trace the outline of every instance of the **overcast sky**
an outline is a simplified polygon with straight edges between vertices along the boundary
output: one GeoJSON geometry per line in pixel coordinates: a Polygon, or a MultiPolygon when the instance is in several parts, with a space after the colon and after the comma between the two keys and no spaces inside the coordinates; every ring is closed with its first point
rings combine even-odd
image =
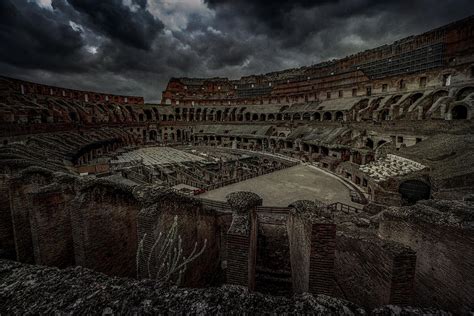
{"type": "Polygon", "coordinates": [[[268,0],[128,0],[0,0],[0,74],[43,83],[79,89],[144,96],[148,102],[158,102],[169,78],[174,76],[203,77],[225,76],[235,79],[245,75],[263,73],[312,64],[346,55],[394,41],[402,37],[426,31],[474,13],[474,0],[320,0],[316,1],[306,0],[272,1],[268,0]]]}

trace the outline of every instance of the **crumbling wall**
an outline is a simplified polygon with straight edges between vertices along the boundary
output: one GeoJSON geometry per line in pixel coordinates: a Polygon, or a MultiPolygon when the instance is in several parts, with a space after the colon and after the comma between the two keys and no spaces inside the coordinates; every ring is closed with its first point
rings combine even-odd
{"type": "Polygon", "coordinates": [[[288,234],[290,238],[290,252],[293,283],[294,291],[298,293],[307,291],[313,294],[333,295],[334,289],[334,266],[336,227],[332,216],[324,204],[318,201],[315,202],[303,200],[290,204],[291,209],[288,222],[288,234]],[[301,241],[301,246],[297,243],[301,241]]]}
{"type": "Polygon", "coordinates": [[[147,264],[147,259],[154,243],[160,233],[166,236],[176,216],[178,221],[178,233],[182,240],[183,256],[188,257],[196,246],[197,252],[206,244],[204,252],[187,266],[181,286],[200,287],[211,284],[220,274],[220,233],[216,211],[204,209],[199,200],[183,196],[168,190],[164,190],[155,194],[156,202],[140,211],[138,219],[138,239],[140,243],[143,239],[143,254],[138,262],[138,275],[142,278],[148,278],[156,275],[156,263],[152,262],[149,276],[147,264]],[[146,233],[147,237],[143,238],[146,233]]]}
{"type": "Polygon", "coordinates": [[[29,213],[32,207],[32,201],[29,193],[48,183],[53,179],[52,172],[39,168],[30,168],[25,170],[19,175],[11,179],[9,183],[10,207],[11,211],[15,246],[16,256],[18,261],[26,263],[34,263],[34,253],[30,222],[29,217],[29,213]]]}
{"type": "Polygon", "coordinates": [[[8,176],[4,175],[0,175],[0,252],[0,256],[11,258],[13,259],[15,256],[15,247],[13,231],[13,224],[11,212],[10,208],[9,189],[9,181],[8,176]]]}
{"type": "Polygon", "coordinates": [[[289,216],[287,225],[290,249],[290,259],[292,266],[291,268],[293,289],[295,293],[303,293],[308,291],[309,281],[309,270],[311,243],[311,224],[301,216],[289,216]]]}
{"type": "Polygon", "coordinates": [[[247,286],[250,291],[255,289],[256,266],[258,229],[258,225],[256,213],[256,207],[262,205],[262,199],[254,193],[250,192],[236,192],[229,194],[226,198],[233,212],[232,223],[227,233],[227,267],[226,274],[228,283],[247,286]]]}
{"type": "Polygon", "coordinates": [[[413,293],[413,285],[415,272],[416,254],[408,248],[394,242],[381,240],[377,236],[370,233],[363,233],[344,231],[339,231],[336,238],[335,277],[337,285],[344,298],[368,308],[372,308],[387,304],[407,305],[411,303],[410,299],[413,293]]]}
{"type": "Polygon", "coordinates": [[[258,224],[256,282],[256,287],[258,291],[278,295],[291,295],[292,291],[290,253],[290,248],[288,234],[286,224],[287,218],[287,214],[278,212],[278,209],[260,208],[257,210],[258,224]]]}
{"type": "Polygon", "coordinates": [[[383,219],[380,224],[378,233],[383,238],[396,241],[410,247],[417,252],[417,259],[414,292],[414,305],[421,306],[434,306],[459,313],[466,313],[474,307],[474,284],[471,277],[474,273],[474,233],[472,222],[473,206],[462,202],[448,201],[423,201],[411,207],[391,208],[383,213],[383,219]]]}
{"type": "Polygon", "coordinates": [[[114,276],[136,276],[135,259],[137,247],[137,217],[140,207],[139,202],[132,193],[132,188],[103,180],[96,180],[91,183],[85,185],[71,204],[71,221],[73,234],[74,250],[76,264],[85,267],[114,276]]]}
{"type": "Polygon", "coordinates": [[[30,193],[30,197],[32,202],[29,215],[35,262],[37,264],[63,268],[74,264],[74,251],[71,224],[70,211],[70,201],[75,197],[74,184],[69,185],[56,183],[38,189],[30,193]]]}

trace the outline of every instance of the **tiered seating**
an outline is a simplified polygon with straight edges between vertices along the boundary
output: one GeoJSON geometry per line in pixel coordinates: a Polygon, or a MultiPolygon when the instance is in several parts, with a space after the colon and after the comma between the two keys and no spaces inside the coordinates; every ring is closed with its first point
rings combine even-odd
{"type": "Polygon", "coordinates": [[[389,153],[385,158],[372,162],[367,165],[363,165],[359,168],[362,172],[366,173],[377,182],[383,181],[391,177],[401,176],[424,169],[426,166],[412,160],[395,155],[389,153]]]}

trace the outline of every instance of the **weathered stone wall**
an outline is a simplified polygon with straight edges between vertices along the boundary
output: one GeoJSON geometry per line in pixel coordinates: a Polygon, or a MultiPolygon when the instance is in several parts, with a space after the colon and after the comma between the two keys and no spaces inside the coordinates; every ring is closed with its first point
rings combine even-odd
{"type": "Polygon", "coordinates": [[[226,274],[228,283],[233,284],[247,286],[249,290],[255,290],[256,265],[258,237],[258,225],[256,213],[256,207],[262,205],[262,199],[254,193],[250,192],[235,192],[227,195],[227,201],[233,212],[232,223],[227,233],[227,267],[226,274]]]}
{"type": "Polygon", "coordinates": [[[266,212],[259,208],[257,216],[258,218],[258,234],[256,280],[256,289],[261,292],[270,293],[277,295],[285,295],[292,294],[291,270],[290,257],[290,247],[286,224],[286,215],[276,213],[272,214],[270,210],[266,212]]]}
{"type": "Polygon", "coordinates": [[[383,238],[396,241],[410,247],[417,252],[417,258],[413,305],[420,306],[434,306],[459,313],[466,313],[474,307],[474,284],[471,279],[474,274],[474,232],[471,227],[465,226],[466,220],[472,221],[472,207],[458,202],[430,202],[426,201],[413,207],[402,208],[401,210],[392,210],[384,212],[384,218],[379,227],[379,235],[383,238]]]}
{"type": "MultiPolygon", "coordinates": [[[[154,204],[141,210],[138,219],[138,239],[140,243],[143,239],[144,246],[143,247],[144,253],[139,262],[138,272],[140,277],[145,278],[151,277],[148,271],[146,259],[149,255],[152,247],[158,236],[161,232],[166,237],[176,215],[178,220],[178,233],[182,240],[183,256],[189,257],[196,245],[197,252],[206,244],[204,252],[187,266],[181,285],[193,287],[201,287],[214,283],[216,278],[221,275],[220,268],[220,249],[221,245],[220,238],[220,228],[218,224],[218,217],[215,211],[204,209],[201,202],[198,200],[185,197],[172,192],[170,192],[159,197],[158,201],[154,204]],[[143,238],[146,233],[147,237],[143,238]]],[[[156,275],[156,267],[152,261],[150,270],[151,276],[156,275]]]]}
{"type": "Polygon", "coordinates": [[[13,259],[15,256],[15,247],[13,233],[13,225],[11,212],[10,208],[9,189],[8,176],[4,175],[0,175],[0,248],[1,256],[13,259]]]}
{"type": "Polygon", "coordinates": [[[74,264],[74,252],[69,204],[75,194],[73,188],[54,184],[39,189],[30,193],[31,202],[31,208],[29,211],[29,219],[31,230],[35,262],[37,264],[63,268],[74,264]]]}
{"type": "Polygon", "coordinates": [[[309,280],[309,272],[311,241],[311,224],[303,218],[299,216],[289,216],[287,225],[290,249],[290,259],[292,266],[291,268],[293,289],[295,293],[301,293],[308,292],[309,280]]]}
{"type": "Polygon", "coordinates": [[[90,185],[85,186],[71,204],[71,221],[73,233],[74,249],[76,264],[85,267],[114,276],[136,276],[135,258],[137,247],[137,217],[140,207],[139,203],[133,195],[130,188],[125,187],[110,183],[98,181],[90,185]]]}
{"type": "Polygon", "coordinates": [[[33,245],[29,215],[32,205],[31,197],[29,193],[48,183],[52,180],[52,173],[39,169],[32,169],[34,168],[25,170],[20,176],[11,179],[9,183],[10,193],[10,205],[12,217],[13,229],[15,245],[16,257],[18,261],[28,263],[34,263],[34,256],[33,245]]]}
{"type": "Polygon", "coordinates": [[[295,292],[307,291],[313,294],[318,294],[333,295],[334,291],[334,268],[336,229],[332,216],[324,204],[318,201],[317,202],[302,200],[293,203],[289,206],[291,210],[288,222],[288,234],[290,237],[290,244],[292,245],[301,240],[302,244],[294,248],[290,247],[290,252],[292,271],[292,276],[295,280],[294,282],[295,292]]]}
{"type": "Polygon", "coordinates": [[[334,285],[334,266],[336,242],[336,225],[329,223],[312,223],[311,242],[310,268],[309,277],[309,289],[310,293],[317,294],[333,295],[334,285]]]}
{"type": "Polygon", "coordinates": [[[391,304],[408,305],[412,296],[416,257],[415,253],[408,248],[393,242],[380,240],[377,236],[370,234],[359,235],[353,232],[338,232],[336,242],[335,277],[337,285],[344,298],[368,308],[372,308],[382,305],[391,304]]]}

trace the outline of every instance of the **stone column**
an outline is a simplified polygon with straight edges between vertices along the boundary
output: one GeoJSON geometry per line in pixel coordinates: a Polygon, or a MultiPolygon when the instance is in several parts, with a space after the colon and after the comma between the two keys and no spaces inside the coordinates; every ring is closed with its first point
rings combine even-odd
{"type": "Polygon", "coordinates": [[[331,214],[322,202],[302,200],[293,203],[289,206],[291,209],[287,224],[288,234],[290,241],[290,258],[292,269],[292,280],[294,291],[297,293],[309,292],[316,295],[319,294],[332,295],[334,284],[334,269],[335,249],[336,227],[333,221],[331,214]]]}
{"type": "Polygon", "coordinates": [[[227,201],[233,212],[232,223],[227,233],[227,245],[228,249],[227,268],[227,283],[246,286],[252,291],[255,289],[257,236],[258,230],[258,226],[256,214],[256,207],[262,205],[262,200],[257,194],[250,192],[235,192],[226,196],[227,201]]]}

